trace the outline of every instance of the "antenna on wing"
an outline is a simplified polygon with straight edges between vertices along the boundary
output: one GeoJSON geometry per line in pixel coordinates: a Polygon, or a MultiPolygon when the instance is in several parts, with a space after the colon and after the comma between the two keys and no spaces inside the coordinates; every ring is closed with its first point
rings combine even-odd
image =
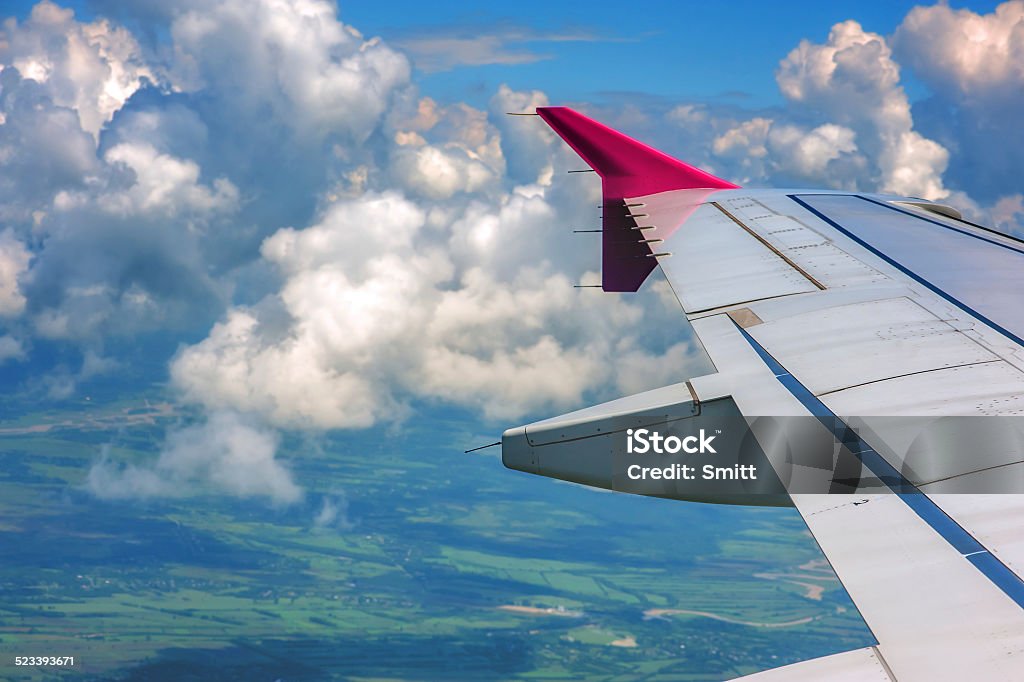
{"type": "Polygon", "coordinates": [[[487,445],[481,446],[464,451],[464,454],[472,453],[473,452],[484,449],[496,446],[501,445],[501,441],[498,441],[487,445]]]}
{"type": "Polygon", "coordinates": [[[539,114],[535,112],[506,112],[506,115],[519,116],[539,116],[539,114]]]}

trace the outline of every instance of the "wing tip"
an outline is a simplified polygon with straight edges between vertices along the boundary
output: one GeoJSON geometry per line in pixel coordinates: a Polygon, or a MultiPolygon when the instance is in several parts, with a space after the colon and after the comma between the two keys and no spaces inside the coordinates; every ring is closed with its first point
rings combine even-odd
{"type": "Polygon", "coordinates": [[[605,179],[605,198],[620,198],[640,196],[678,189],[738,189],[739,185],[718,177],[668,155],[582,114],[568,106],[536,107],[537,114],[594,169],[605,179]]]}

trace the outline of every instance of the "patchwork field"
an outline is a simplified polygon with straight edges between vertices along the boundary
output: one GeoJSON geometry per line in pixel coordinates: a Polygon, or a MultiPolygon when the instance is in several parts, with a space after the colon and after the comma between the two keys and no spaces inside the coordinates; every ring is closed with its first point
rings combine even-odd
{"type": "Polygon", "coordinates": [[[485,438],[459,416],[437,415],[429,428],[409,425],[386,434],[341,434],[316,440],[286,439],[281,455],[306,491],[303,501],[285,508],[197,489],[172,498],[112,502],[97,499],[82,486],[101,453],[113,461],[143,463],[156,457],[166,428],[183,418],[157,394],[112,404],[83,403],[43,414],[13,414],[0,425],[0,679],[247,680],[501,679],[716,680],[869,643],[870,635],[793,510],[714,507],[603,493],[505,470],[493,453],[462,455],[461,450],[485,438]],[[70,669],[13,666],[15,656],[75,656],[70,669]],[[327,504],[337,511],[326,525],[315,520],[327,504]]]}

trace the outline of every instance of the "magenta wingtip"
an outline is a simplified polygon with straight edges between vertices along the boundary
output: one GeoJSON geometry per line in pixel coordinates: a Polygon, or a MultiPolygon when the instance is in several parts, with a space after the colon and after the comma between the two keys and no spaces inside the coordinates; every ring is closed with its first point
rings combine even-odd
{"type": "Polygon", "coordinates": [[[739,186],[678,160],[567,107],[538,107],[536,113],[602,177],[604,214],[602,225],[602,287],[605,291],[636,292],[657,265],[657,256],[646,242],[636,236],[635,227],[627,212],[623,210],[623,199],[640,197],[676,190],[696,190],[703,197],[717,190],[735,189],[739,186]]]}
{"type": "Polygon", "coordinates": [[[607,198],[639,196],[677,189],[734,189],[740,186],[685,163],[600,123],[568,107],[539,107],[535,110],[551,128],[606,180],[605,190],[607,198]]]}

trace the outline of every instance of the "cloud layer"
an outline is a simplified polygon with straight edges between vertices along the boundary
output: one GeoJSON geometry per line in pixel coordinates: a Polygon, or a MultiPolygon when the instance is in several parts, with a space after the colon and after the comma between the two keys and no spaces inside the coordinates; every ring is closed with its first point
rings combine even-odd
{"type": "MultiPolygon", "coordinates": [[[[58,395],[74,395],[76,380],[114,367],[106,349],[154,332],[184,343],[168,364],[173,388],[183,401],[203,407],[207,420],[173,433],[158,460],[126,468],[104,459],[91,474],[91,489],[108,497],[163,495],[192,484],[213,485],[232,494],[294,502],[302,492],[275,458],[275,428],[358,428],[405,419],[424,403],[459,405],[502,423],[662,384],[708,370],[663,283],[635,297],[600,296],[571,286],[597,280],[598,242],[570,230],[597,224],[598,187],[593,177],[561,172],[579,165],[573,154],[536,119],[503,115],[549,103],[549,94],[499,88],[486,110],[423,96],[401,44],[364,36],[326,0],[182,1],[124,8],[143,29],[137,35],[109,19],[79,22],[70,11],[42,1],[25,22],[6,21],[0,40],[0,363],[33,362],[33,343],[42,340],[78,351],[82,366],[50,376],[58,395]]],[[[974,216],[1015,230],[1024,211],[1012,170],[1024,162],[1024,143],[1014,134],[1024,78],[1024,2],[1013,1],[986,16],[942,6],[914,8],[892,38],[873,33],[851,20],[834,25],[822,41],[804,40],[781,60],[775,77],[787,105],[756,113],[691,101],[651,108],[582,106],[603,120],[744,185],[823,186],[901,193],[955,202],[974,216]],[[900,70],[908,67],[934,94],[911,106],[900,70]]],[[[483,62],[477,40],[462,45],[469,52],[436,68],[483,62]]],[[[440,59],[437,46],[406,44],[416,60],[440,59]]],[[[509,35],[500,45],[480,48],[508,59],[509,35]]]]}

